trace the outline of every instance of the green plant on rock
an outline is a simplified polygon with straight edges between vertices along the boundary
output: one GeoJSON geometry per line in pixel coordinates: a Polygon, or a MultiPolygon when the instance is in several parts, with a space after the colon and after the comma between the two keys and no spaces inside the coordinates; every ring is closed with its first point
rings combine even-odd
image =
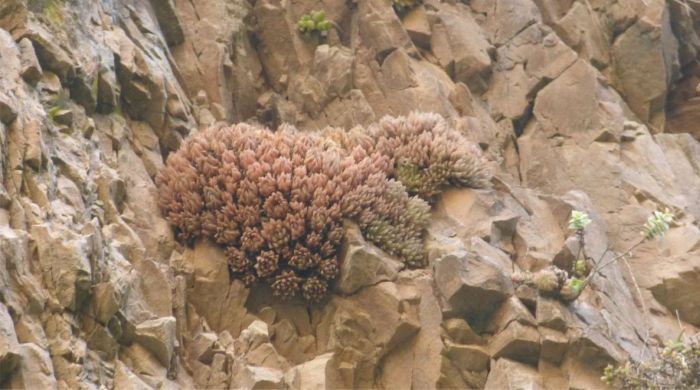
{"type": "Polygon", "coordinates": [[[62,110],[62,108],[58,106],[54,106],[49,109],[47,113],[49,120],[54,121],[55,116],[62,110]]]}
{"type": "MultiPolygon", "coordinates": [[[[401,183],[393,180],[389,180],[377,184],[380,196],[356,203],[355,208],[360,204],[364,205],[361,211],[356,215],[360,227],[367,239],[376,244],[389,253],[404,259],[407,264],[412,267],[422,267],[426,265],[423,247],[422,233],[428,223],[430,208],[426,202],[419,198],[409,196],[401,183]]],[[[353,212],[347,216],[355,216],[353,212]]]]}
{"type": "Polygon", "coordinates": [[[275,296],[285,300],[299,295],[309,301],[320,301],[340,270],[338,251],[344,236],[342,219],[356,220],[367,239],[388,252],[402,259],[410,267],[424,267],[427,262],[422,241],[431,208],[425,199],[409,193],[430,194],[448,184],[471,186],[488,183],[488,172],[481,166],[479,153],[440,117],[432,114],[412,114],[406,117],[386,118],[366,129],[357,128],[347,133],[339,129],[327,129],[317,134],[300,132],[291,126],[283,125],[276,132],[242,123],[230,127],[218,125],[200,132],[183,142],[179,150],[169,156],[156,181],[159,191],[159,205],[166,219],[174,226],[178,239],[189,244],[201,238],[212,240],[224,248],[232,275],[249,286],[261,282],[270,286],[275,296]],[[394,175],[398,159],[420,163],[421,170],[430,170],[434,163],[447,166],[449,174],[440,176],[440,180],[431,191],[410,191],[400,177],[394,175]]]}
{"type": "Polygon", "coordinates": [[[326,19],[326,13],[322,9],[317,11],[313,11],[309,14],[302,15],[297,23],[298,30],[309,38],[312,34],[316,33],[323,37],[327,36],[328,32],[333,27],[331,22],[326,19]]]}
{"type": "Polygon", "coordinates": [[[582,232],[585,228],[587,226],[592,222],[588,215],[584,212],[573,210],[569,222],[569,229],[573,230],[577,232],[582,232]]]}
{"type": "Polygon", "coordinates": [[[652,216],[650,216],[646,222],[643,230],[641,233],[644,237],[644,238],[649,240],[658,237],[663,237],[669,229],[671,223],[673,222],[674,216],[667,208],[665,211],[655,211],[652,216]]]}
{"type": "Polygon", "coordinates": [[[400,13],[404,13],[416,7],[422,3],[422,0],[392,0],[393,6],[396,12],[400,13]]]}
{"type": "Polygon", "coordinates": [[[556,296],[562,300],[569,302],[577,299],[596,274],[600,273],[602,269],[621,260],[625,261],[638,246],[655,238],[664,236],[674,219],[674,215],[667,209],[663,211],[655,211],[647,220],[641,232],[643,238],[625,251],[607,260],[604,259],[610,250],[606,250],[596,261],[585,256],[585,241],[584,230],[592,221],[585,212],[573,210],[568,224],[569,229],[573,230],[579,243],[576,257],[570,270],[562,270],[555,266],[550,266],[534,273],[515,274],[512,281],[519,284],[527,284],[531,285],[544,295],[556,296]]]}
{"type": "Polygon", "coordinates": [[[683,342],[681,333],[678,338],[667,342],[664,348],[658,351],[646,361],[629,361],[617,367],[609,365],[605,368],[601,379],[612,388],[637,389],[700,389],[700,342],[696,339],[692,339],[687,342],[683,342]]]}

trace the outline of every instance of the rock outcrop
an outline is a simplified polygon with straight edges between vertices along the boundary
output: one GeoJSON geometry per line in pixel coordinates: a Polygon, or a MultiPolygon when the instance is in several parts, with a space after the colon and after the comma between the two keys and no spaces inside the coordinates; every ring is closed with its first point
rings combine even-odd
{"type": "Polygon", "coordinates": [[[649,345],[686,333],[696,333],[700,327],[700,154],[698,36],[700,6],[690,1],[428,0],[397,13],[390,1],[186,0],[43,1],[0,0],[0,388],[314,388],[599,388],[604,365],[642,357],[649,345]],[[334,125],[348,129],[412,111],[436,112],[483,150],[495,175],[492,190],[453,189],[436,198],[425,241],[429,267],[413,271],[366,241],[356,226],[347,223],[340,275],[323,303],[280,302],[265,288],[249,289],[230,276],[224,252],[206,240],[190,246],[177,241],[158,207],[154,180],[168,154],[178,149],[183,139],[217,122],[248,122],[275,127],[285,122],[310,131],[334,125]],[[628,260],[605,268],[576,301],[566,304],[510,282],[513,273],[571,264],[577,250],[567,223],[571,210],[585,210],[593,221],[585,233],[587,257],[608,259],[635,243],[649,212],[668,207],[678,218],[664,239],[641,245],[628,260]],[[298,34],[295,24],[301,15],[323,8],[333,28],[326,37],[298,34]]]}

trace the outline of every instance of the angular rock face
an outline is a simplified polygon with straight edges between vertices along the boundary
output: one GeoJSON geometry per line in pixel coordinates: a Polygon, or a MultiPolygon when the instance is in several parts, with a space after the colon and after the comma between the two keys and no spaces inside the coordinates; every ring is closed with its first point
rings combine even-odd
{"type": "Polygon", "coordinates": [[[544,387],[541,379],[533,368],[523,364],[511,361],[507,359],[498,359],[490,373],[484,388],[487,389],[502,389],[506,388],[519,389],[543,389],[544,387]]]}
{"type": "Polygon", "coordinates": [[[21,357],[19,353],[19,347],[17,337],[12,319],[7,311],[7,309],[4,305],[0,307],[0,333],[2,336],[2,341],[0,341],[0,377],[7,378],[11,376],[21,361],[21,357]]]}
{"type": "Polygon", "coordinates": [[[357,226],[347,221],[346,226],[346,235],[344,252],[342,256],[344,260],[341,266],[339,279],[337,283],[338,291],[344,294],[352,294],[365,287],[371,286],[383,281],[394,281],[397,277],[399,272],[404,266],[402,261],[391,257],[366,242],[357,226]]]}
{"type": "Polygon", "coordinates": [[[700,201],[699,49],[700,7],[692,2],[652,0],[480,0],[443,2],[431,0],[397,12],[389,1],[373,0],[352,2],[180,0],[40,1],[3,0],[0,9],[0,388],[236,388],[285,389],[366,388],[457,388],[516,389],[600,388],[603,365],[643,356],[650,340],[676,338],[680,324],[688,335],[700,328],[700,201]],[[263,288],[248,288],[229,276],[227,255],[212,242],[179,243],[158,208],[154,179],[170,152],[188,135],[218,122],[246,121],[274,126],[287,122],[308,131],[336,125],[347,129],[411,111],[435,111],[482,149],[495,176],[491,190],[452,189],[433,200],[433,213],[425,240],[430,267],[413,271],[366,241],[357,227],[348,223],[340,273],[328,300],[312,306],[300,301],[281,302],[263,288]],[[565,303],[511,282],[512,274],[555,266],[570,269],[580,250],[566,222],[572,210],[585,210],[592,218],[581,252],[592,259],[609,259],[634,244],[650,211],[667,207],[678,216],[665,238],[639,246],[628,260],[603,269],[575,302],[565,303]],[[297,32],[300,16],[323,8],[332,27],[325,37],[297,32]]]}
{"type": "Polygon", "coordinates": [[[512,285],[504,273],[494,265],[482,258],[463,252],[449,253],[436,261],[435,268],[435,281],[451,312],[456,315],[466,315],[474,321],[480,321],[489,316],[513,291],[512,285]]]}
{"type": "Polygon", "coordinates": [[[639,20],[631,26],[617,38],[611,48],[611,52],[619,87],[623,92],[629,106],[641,120],[658,128],[663,128],[665,119],[664,109],[669,86],[676,78],[679,67],[677,39],[673,33],[668,7],[662,2],[654,1],[640,16],[639,20]]]}

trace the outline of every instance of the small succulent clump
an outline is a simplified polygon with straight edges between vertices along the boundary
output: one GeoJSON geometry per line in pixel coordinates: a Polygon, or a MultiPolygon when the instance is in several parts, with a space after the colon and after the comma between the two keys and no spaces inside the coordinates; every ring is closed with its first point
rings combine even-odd
{"type": "MultiPolygon", "coordinates": [[[[422,233],[428,222],[430,208],[428,204],[419,198],[409,196],[400,182],[390,180],[377,183],[377,187],[371,192],[379,191],[385,195],[380,197],[360,196],[360,203],[367,205],[367,208],[363,208],[356,217],[366,238],[391,254],[403,258],[410,267],[423,267],[427,264],[423,249],[422,233]]],[[[357,203],[353,206],[357,211],[357,203]]],[[[354,209],[352,215],[356,215],[354,209]]]]}
{"type": "Polygon", "coordinates": [[[412,114],[407,117],[382,119],[377,125],[363,131],[356,129],[346,134],[337,129],[328,129],[320,134],[303,133],[285,124],[275,132],[245,124],[212,127],[186,140],[177,152],[170,155],[156,182],[159,189],[159,205],[164,215],[175,228],[178,239],[189,244],[200,238],[207,238],[224,247],[232,275],[250,286],[263,281],[271,287],[274,295],[283,299],[299,296],[311,301],[320,301],[339,272],[338,251],[344,236],[342,219],[356,220],[367,239],[386,251],[399,257],[410,267],[421,267],[427,264],[423,243],[423,234],[428,221],[430,206],[422,197],[430,198],[446,185],[477,186],[488,183],[488,173],[482,168],[479,153],[454,130],[449,129],[439,116],[427,114],[412,114]],[[415,187],[395,174],[397,161],[407,161],[419,168],[417,174],[432,181],[429,187],[415,187]],[[440,175],[433,174],[436,165],[445,167],[440,175]]]}
{"type": "Polygon", "coordinates": [[[582,279],[575,276],[567,278],[567,279],[562,286],[559,291],[559,296],[563,301],[568,302],[574,301],[578,298],[588,282],[588,279],[582,279]]]}
{"type": "Polygon", "coordinates": [[[674,215],[667,209],[664,211],[655,211],[647,220],[643,229],[642,234],[646,239],[652,239],[656,237],[663,237],[668,230],[669,230],[670,226],[674,219],[674,215]]]}
{"type": "Polygon", "coordinates": [[[392,0],[395,11],[399,13],[404,13],[414,8],[423,2],[421,1],[423,0],[392,0]]]}
{"type": "Polygon", "coordinates": [[[309,14],[304,15],[298,20],[297,25],[298,30],[309,38],[313,33],[317,33],[324,38],[332,28],[332,23],[326,19],[325,11],[320,10],[318,11],[313,11],[309,14]]]}
{"type": "Polygon", "coordinates": [[[569,228],[574,231],[583,231],[592,221],[586,213],[578,210],[573,210],[568,224],[569,228]]]}
{"type": "Polygon", "coordinates": [[[635,389],[700,389],[700,342],[696,339],[686,342],[682,342],[682,333],[677,340],[667,342],[665,347],[652,356],[649,360],[641,362],[629,361],[622,365],[617,367],[609,365],[604,369],[603,382],[614,388],[635,389]]]}
{"type": "Polygon", "coordinates": [[[578,259],[574,262],[573,269],[573,275],[578,278],[584,278],[589,275],[592,270],[592,269],[588,262],[584,259],[578,259]]]}
{"type": "Polygon", "coordinates": [[[566,272],[556,267],[551,266],[537,272],[532,275],[532,283],[543,295],[557,295],[564,284],[566,282],[567,276],[566,272]]]}

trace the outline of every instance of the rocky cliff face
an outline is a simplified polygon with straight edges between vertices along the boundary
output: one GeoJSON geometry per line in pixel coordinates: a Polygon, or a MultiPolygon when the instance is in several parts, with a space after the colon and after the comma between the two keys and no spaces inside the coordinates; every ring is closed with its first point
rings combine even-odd
{"type": "Polygon", "coordinates": [[[0,10],[0,385],[16,388],[422,388],[599,388],[604,365],[643,355],[645,346],[700,327],[700,127],[697,120],[700,39],[695,30],[700,9],[694,2],[651,0],[514,0],[428,1],[398,17],[389,0],[196,0],[2,0],[0,10]],[[366,242],[355,226],[347,225],[342,273],[330,298],[322,304],[278,303],[265,289],[248,289],[230,278],[222,250],[205,241],[190,247],[179,245],[157,207],[154,179],[165,158],[189,134],[217,122],[253,121],[272,126],[287,121],[307,130],[368,124],[387,114],[404,114],[414,110],[438,112],[486,152],[496,173],[492,190],[451,190],[437,201],[426,239],[430,268],[411,270],[366,242]],[[574,243],[566,224],[571,209],[586,210],[595,222],[586,231],[586,255],[597,258],[621,251],[637,240],[639,230],[650,210],[668,207],[679,217],[664,240],[641,246],[628,261],[605,269],[577,301],[567,305],[511,283],[512,272],[572,262],[574,243]],[[304,37],[295,30],[300,15],[323,8],[334,27],[326,39],[304,37]]]}

